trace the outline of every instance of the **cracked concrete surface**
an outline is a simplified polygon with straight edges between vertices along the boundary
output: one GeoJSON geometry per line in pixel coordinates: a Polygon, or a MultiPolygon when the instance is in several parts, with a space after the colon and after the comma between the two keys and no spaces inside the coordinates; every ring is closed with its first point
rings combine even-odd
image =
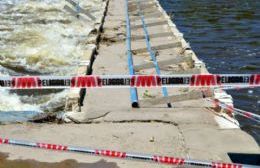
{"type": "MultiPolygon", "coordinates": [[[[103,149],[111,149],[130,152],[151,153],[163,154],[168,155],[172,155],[172,151],[175,151],[176,155],[184,157],[187,155],[183,149],[182,145],[178,139],[182,139],[178,133],[177,127],[171,124],[158,123],[154,122],[140,123],[132,123],[111,123],[89,124],[74,124],[58,125],[54,124],[46,125],[45,124],[37,125],[26,124],[22,125],[10,125],[2,126],[0,134],[12,138],[54,143],[63,144],[67,144],[77,146],[84,146],[103,149]],[[151,139],[155,139],[152,142],[151,139]]],[[[6,152],[10,154],[9,159],[35,159],[40,161],[57,162],[67,159],[74,159],[80,162],[94,163],[102,158],[81,154],[57,152],[10,146],[1,146],[1,152],[6,152]]],[[[150,167],[169,167],[159,165],[140,162],[123,160],[104,158],[105,160],[115,162],[117,163],[119,167],[146,167],[150,165],[150,167]]]]}
{"type": "MultiPolygon", "coordinates": [[[[260,153],[259,147],[252,137],[239,129],[235,130],[221,130],[216,122],[214,113],[204,108],[212,106],[208,102],[198,96],[195,100],[190,100],[173,103],[174,108],[168,109],[166,104],[161,104],[153,103],[145,106],[139,109],[132,109],[130,105],[130,96],[129,89],[103,89],[97,90],[93,89],[89,89],[85,98],[81,113],[73,113],[67,114],[71,117],[82,123],[102,124],[115,124],[119,126],[115,129],[119,132],[122,131],[125,124],[129,124],[125,131],[131,130],[140,124],[148,126],[147,129],[142,130],[144,137],[154,128],[150,125],[161,125],[158,129],[154,130],[155,135],[160,134],[160,142],[157,147],[159,153],[162,152],[166,154],[188,158],[206,160],[230,161],[227,152],[250,153],[260,153]],[[162,144],[166,141],[171,146],[170,151],[162,144]],[[167,125],[173,130],[169,132],[163,127],[167,125]],[[100,117],[96,119],[90,119],[95,115],[100,117]],[[177,138],[171,139],[172,136],[177,138]]],[[[128,74],[127,60],[125,43],[119,35],[125,32],[125,9],[123,8],[124,0],[117,1],[111,0],[109,8],[109,14],[104,25],[104,36],[112,38],[114,41],[109,44],[101,41],[99,51],[93,66],[93,74],[101,75],[128,74]]],[[[190,55],[183,51],[183,47],[175,47],[157,51],[157,60],[165,60],[173,58],[186,57],[190,55]]],[[[167,37],[161,37],[151,38],[152,47],[163,44],[177,43],[181,40],[173,35],[167,37]]],[[[152,97],[161,97],[161,88],[154,89],[138,89],[138,95],[140,100],[145,101],[150,99],[145,98],[144,93],[148,93],[152,97]]],[[[147,53],[133,55],[133,59],[134,65],[139,65],[151,60],[147,53]]],[[[148,27],[148,31],[153,34],[170,32],[169,27],[162,25],[152,26],[148,27]]],[[[144,39],[132,41],[132,49],[134,50],[146,47],[144,39]]],[[[176,95],[189,92],[189,89],[168,89],[170,95],[176,95]]],[[[139,73],[146,74],[155,74],[155,68],[147,68],[149,69],[140,70],[139,73]]],[[[139,28],[132,30],[132,35],[139,36],[143,35],[143,30],[139,28]]],[[[146,19],[147,23],[153,23],[163,19],[162,14],[160,17],[146,19]]],[[[192,70],[192,66],[174,65],[174,63],[169,63],[179,69],[183,69],[192,70]]],[[[128,141],[133,149],[143,141],[128,141]]],[[[133,19],[131,25],[140,25],[140,20],[135,17],[134,22],[133,19]]],[[[161,70],[162,74],[167,74],[174,73],[173,69],[172,71],[161,70]]],[[[201,72],[206,71],[202,68],[201,72]]],[[[140,151],[141,147],[138,151],[143,152],[147,151],[140,151]]],[[[156,152],[151,150],[150,153],[156,152]]]]}

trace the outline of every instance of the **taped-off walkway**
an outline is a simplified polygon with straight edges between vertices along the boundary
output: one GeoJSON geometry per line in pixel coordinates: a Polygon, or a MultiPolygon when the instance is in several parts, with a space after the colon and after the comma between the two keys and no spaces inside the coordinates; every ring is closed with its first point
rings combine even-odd
{"type": "MultiPolygon", "coordinates": [[[[220,130],[215,118],[225,123],[226,121],[215,115],[204,107],[211,107],[213,102],[209,102],[203,99],[203,95],[189,89],[171,88],[167,88],[169,97],[163,97],[161,86],[154,88],[133,88],[129,92],[129,88],[113,89],[88,89],[81,112],[73,112],[67,114],[68,120],[76,122],[99,123],[120,123],[115,131],[123,131],[124,123],[130,123],[129,129],[133,128],[136,122],[153,122],[174,123],[171,127],[172,132],[167,136],[163,135],[155,146],[158,151],[162,152],[167,150],[169,155],[186,157],[205,160],[218,160],[230,162],[227,152],[259,153],[258,146],[251,136],[238,129],[234,135],[234,130],[220,130]],[[164,148],[161,143],[172,136],[179,136],[178,140],[168,141],[166,142],[172,145],[172,149],[164,148]],[[140,108],[132,108],[133,102],[137,101],[140,108]],[[169,101],[173,104],[173,108],[166,108],[169,101]],[[226,141],[226,139],[231,140],[232,144],[226,141]]],[[[99,50],[93,65],[93,75],[157,75],[155,67],[155,63],[147,49],[147,37],[144,32],[142,21],[139,15],[136,1],[117,0],[111,0],[104,26],[103,41],[101,41],[99,50]],[[126,13],[127,5],[130,12],[126,13]]],[[[149,36],[150,49],[154,52],[161,75],[188,74],[192,75],[200,73],[208,73],[206,69],[189,48],[188,44],[183,42],[182,36],[176,28],[162,11],[157,1],[150,1],[140,2],[139,6],[144,18],[149,36]],[[155,9],[151,11],[147,6],[155,9]],[[157,25],[154,23],[161,23],[157,25]]],[[[130,140],[125,143],[133,143],[136,145],[129,145],[135,148],[139,143],[144,145],[141,135],[133,142],[130,140]]],[[[139,128],[135,128],[143,131],[142,137],[148,135],[147,129],[139,128]]],[[[166,130],[161,127],[159,132],[163,134],[166,130]]],[[[125,147],[126,151],[131,151],[131,148],[125,147]]],[[[156,130],[151,128],[151,132],[158,132],[156,130]]]]}

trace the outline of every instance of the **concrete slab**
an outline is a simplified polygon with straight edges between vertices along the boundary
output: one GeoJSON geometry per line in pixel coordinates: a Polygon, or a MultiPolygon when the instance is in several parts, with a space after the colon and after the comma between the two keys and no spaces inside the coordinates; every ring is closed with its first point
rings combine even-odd
{"type": "MultiPolygon", "coordinates": [[[[39,125],[30,124],[22,125],[7,125],[1,127],[0,134],[3,136],[16,139],[26,139],[32,141],[48,142],[51,143],[59,144],[90,147],[101,149],[109,149],[129,152],[152,153],[181,156],[186,157],[185,149],[182,142],[182,135],[178,133],[178,128],[171,124],[155,123],[124,123],[118,124],[102,123],[104,124],[74,125],[76,124],[58,125],[54,124],[46,125],[47,124],[39,125]]],[[[99,161],[101,158],[83,154],[58,152],[42,150],[13,146],[1,145],[0,152],[4,152],[9,153],[9,159],[33,159],[46,162],[59,162],[66,159],[74,159],[83,163],[91,163],[99,161]]],[[[168,166],[160,165],[143,162],[130,161],[124,160],[106,158],[104,159],[110,162],[116,162],[119,168],[123,168],[138,167],[136,168],[151,167],[170,167],[168,166]]]]}
{"type": "Polygon", "coordinates": [[[193,124],[184,124],[179,126],[182,132],[188,149],[189,149],[190,157],[197,159],[204,159],[206,156],[210,160],[230,160],[227,154],[228,152],[243,153],[259,153],[260,149],[259,147],[253,138],[248,136],[248,134],[244,132],[239,129],[234,129],[224,130],[215,125],[193,124]]]}

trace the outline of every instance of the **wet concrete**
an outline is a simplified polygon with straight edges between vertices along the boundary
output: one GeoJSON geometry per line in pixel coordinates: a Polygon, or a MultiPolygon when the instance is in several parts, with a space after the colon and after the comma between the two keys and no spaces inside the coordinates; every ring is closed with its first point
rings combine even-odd
{"type": "Polygon", "coordinates": [[[102,159],[97,162],[91,163],[80,163],[75,160],[71,159],[62,161],[61,162],[53,163],[41,162],[33,160],[8,160],[8,154],[2,153],[0,153],[0,168],[101,168],[99,167],[106,168],[119,168],[116,163],[112,162],[107,162],[107,161],[102,159]]]}

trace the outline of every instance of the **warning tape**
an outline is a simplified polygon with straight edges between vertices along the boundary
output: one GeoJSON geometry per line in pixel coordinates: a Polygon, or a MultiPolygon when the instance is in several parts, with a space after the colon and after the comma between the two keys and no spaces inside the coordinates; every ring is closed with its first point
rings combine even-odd
{"type": "Polygon", "coordinates": [[[216,99],[214,100],[206,99],[213,102],[214,102],[214,103],[216,107],[220,107],[225,110],[226,110],[231,113],[235,113],[236,114],[244,117],[255,121],[256,122],[260,123],[260,115],[252,113],[253,112],[249,112],[239,109],[232,107],[234,106],[228,105],[216,99]]]}
{"type": "Polygon", "coordinates": [[[172,87],[237,87],[241,87],[245,86],[254,87],[260,87],[260,74],[245,74],[241,75],[235,74],[225,74],[221,75],[205,74],[199,74],[197,75],[136,75],[102,75],[74,76],[70,77],[52,76],[26,76],[0,77],[0,88],[17,89],[37,89],[60,88],[131,88],[172,87]]]}
{"type": "Polygon", "coordinates": [[[93,149],[82,147],[75,147],[62,145],[45,143],[41,143],[35,142],[25,141],[10,139],[0,138],[0,144],[7,144],[12,145],[29,147],[38,148],[57,151],[61,151],[74,152],[83,153],[91,155],[107,157],[123,159],[130,159],[135,160],[152,162],[161,164],[176,165],[184,165],[201,166],[215,168],[259,168],[259,166],[246,165],[242,164],[224,163],[213,162],[201,161],[191,160],[182,158],[178,158],[167,156],[154,155],[140,154],[129,153],[110,150],[93,149]]]}

